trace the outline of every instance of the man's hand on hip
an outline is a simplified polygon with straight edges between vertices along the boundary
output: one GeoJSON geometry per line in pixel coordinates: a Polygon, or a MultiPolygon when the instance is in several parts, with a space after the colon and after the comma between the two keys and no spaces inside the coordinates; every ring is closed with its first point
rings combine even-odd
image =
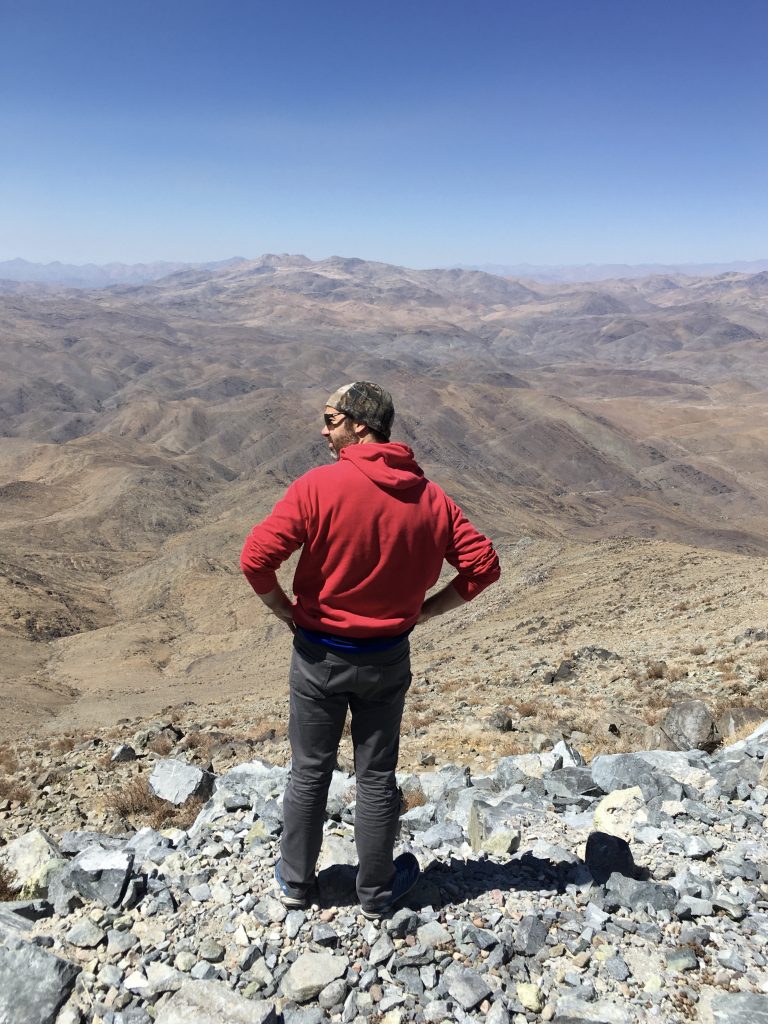
{"type": "Polygon", "coordinates": [[[468,602],[459,594],[453,585],[449,584],[426,600],[423,604],[416,624],[422,624],[430,619],[462,606],[468,602]]]}
{"type": "Polygon", "coordinates": [[[277,618],[286,623],[293,633],[297,630],[293,618],[293,604],[279,585],[267,594],[260,594],[258,595],[262,601],[277,618]]]}

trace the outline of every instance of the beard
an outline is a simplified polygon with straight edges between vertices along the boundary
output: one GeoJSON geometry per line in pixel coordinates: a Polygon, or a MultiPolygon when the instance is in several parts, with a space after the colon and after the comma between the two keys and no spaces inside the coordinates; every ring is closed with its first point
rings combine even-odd
{"type": "Polygon", "coordinates": [[[349,420],[343,420],[342,428],[335,431],[329,436],[328,441],[332,459],[335,461],[339,460],[341,450],[350,445],[359,443],[359,438],[355,433],[349,420]]]}

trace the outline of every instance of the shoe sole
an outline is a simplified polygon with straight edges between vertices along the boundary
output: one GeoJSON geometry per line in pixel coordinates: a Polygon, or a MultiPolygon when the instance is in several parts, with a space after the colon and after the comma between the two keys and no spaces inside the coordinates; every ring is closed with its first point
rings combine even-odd
{"type": "Polygon", "coordinates": [[[281,892],[280,891],[279,898],[280,900],[285,907],[289,909],[305,909],[310,905],[310,901],[307,899],[302,899],[288,896],[281,892]]]}

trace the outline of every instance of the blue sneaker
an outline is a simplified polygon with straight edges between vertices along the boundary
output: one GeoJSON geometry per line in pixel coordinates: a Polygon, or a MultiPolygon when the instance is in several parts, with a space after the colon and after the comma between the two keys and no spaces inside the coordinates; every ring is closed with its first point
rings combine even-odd
{"type": "Polygon", "coordinates": [[[298,887],[290,885],[284,881],[280,873],[280,867],[281,861],[279,860],[275,863],[274,872],[274,876],[280,890],[280,897],[281,901],[286,908],[293,909],[305,909],[311,904],[311,894],[314,888],[313,886],[307,887],[298,887]]]}
{"type": "Polygon", "coordinates": [[[407,895],[415,886],[420,876],[420,868],[416,857],[411,853],[406,852],[394,859],[395,875],[392,887],[392,895],[386,902],[374,908],[361,907],[362,915],[370,920],[376,920],[390,913],[396,903],[407,895]]]}

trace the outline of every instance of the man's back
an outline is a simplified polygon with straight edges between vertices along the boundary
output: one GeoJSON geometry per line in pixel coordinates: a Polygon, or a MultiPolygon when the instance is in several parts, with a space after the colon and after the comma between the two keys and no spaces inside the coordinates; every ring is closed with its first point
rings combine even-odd
{"type": "Polygon", "coordinates": [[[427,590],[437,581],[444,558],[460,570],[455,585],[466,601],[498,577],[498,562],[489,541],[475,530],[458,508],[437,485],[427,480],[407,446],[397,443],[358,445],[344,448],[337,464],[311,470],[294,483],[267,519],[253,530],[243,551],[242,566],[255,590],[274,586],[274,568],[301,545],[302,552],[292,586],[297,599],[293,616],[298,627],[360,638],[395,635],[410,629],[416,622],[427,590]]]}

